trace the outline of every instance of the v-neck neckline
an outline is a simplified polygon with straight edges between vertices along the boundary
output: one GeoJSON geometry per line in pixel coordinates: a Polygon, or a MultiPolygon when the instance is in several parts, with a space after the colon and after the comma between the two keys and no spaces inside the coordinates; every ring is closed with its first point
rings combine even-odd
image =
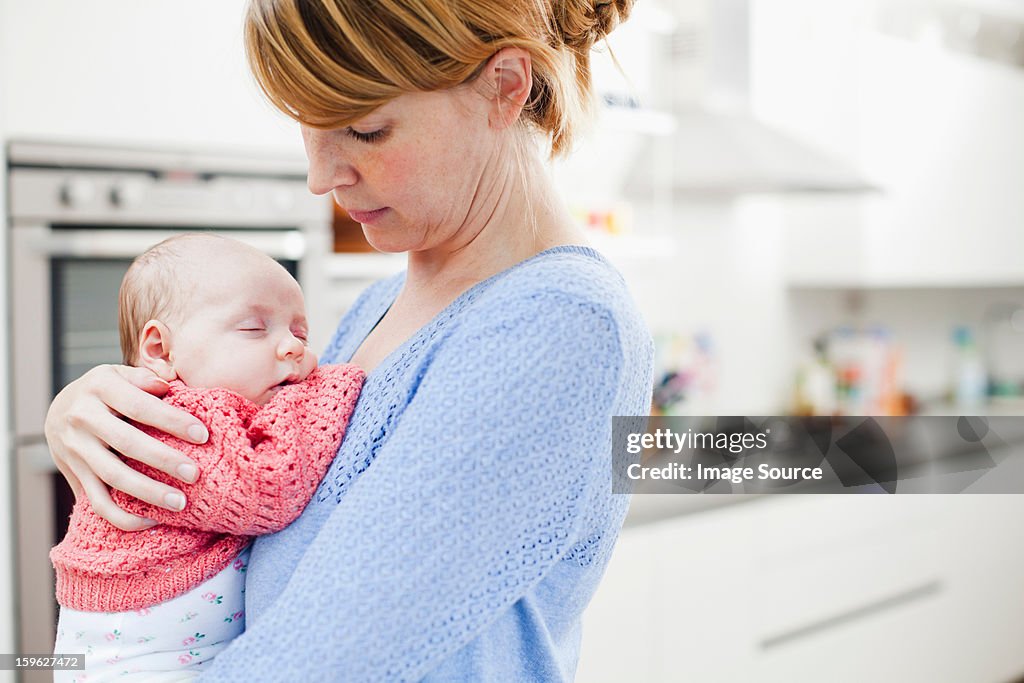
{"type": "MultiPolygon", "coordinates": [[[[606,263],[607,259],[592,247],[581,245],[558,245],[539,252],[469,287],[450,302],[426,323],[419,328],[388,354],[367,374],[367,381],[394,365],[409,347],[432,329],[454,309],[462,305],[464,301],[481,289],[531,262],[548,255],[562,253],[574,253],[584,255],[606,263]]],[[[393,295],[382,301],[377,315],[370,317],[368,326],[360,334],[343,362],[349,362],[390,310],[401,290],[400,284],[393,295]]],[[[404,284],[404,271],[400,282],[404,284]]]]}

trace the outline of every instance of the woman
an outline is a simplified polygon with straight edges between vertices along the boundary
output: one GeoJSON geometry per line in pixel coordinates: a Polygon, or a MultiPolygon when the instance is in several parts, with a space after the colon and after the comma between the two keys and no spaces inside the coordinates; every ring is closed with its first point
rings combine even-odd
{"type": "MultiPolygon", "coordinates": [[[[407,272],[369,287],[343,319],[322,361],[357,363],[369,376],[338,455],[310,505],[290,528],[255,543],[247,580],[247,631],[217,658],[204,680],[400,680],[561,681],[573,679],[580,640],[580,616],[598,584],[629,502],[611,494],[611,417],[649,412],[652,342],[617,272],[590,247],[561,206],[544,171],[538,140],[554,155],[566,152],[590,94],[589,50],[628,13],[632,0],[392,0],[387,2],[254,0],[246,16],[246,42],[251,68],[270,101],[301,123],[313,193],[331,195],[362,225],[368,241],[380,251],[409,253],[407,272]]],[[[147,523],[112,505],[107,485],[157,504],[180,507],[180,492],[144,477],[109,452],[109,448],[189,481],[196,476],[194,464],[119,419],[121,415],[201,443],[206,427],[160,402],[161,383],[140,369],[107,366],[94,369],[57,395],[47,419],[47,437],[60,469],[101,515],[123,529],[143,529],[147,523]]]]}

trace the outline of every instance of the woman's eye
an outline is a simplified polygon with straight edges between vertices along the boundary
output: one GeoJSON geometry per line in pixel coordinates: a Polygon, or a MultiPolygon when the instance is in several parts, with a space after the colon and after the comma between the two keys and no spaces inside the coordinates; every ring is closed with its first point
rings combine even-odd
{"type": "Polygon", "coordinates": [[[370,143],[378,141],[384,138],[387,133],[387,128],[382,128],[368,132],[362,132],[354,130],[351,126],[345,129],[350,137],[365,143],[370,143]]]}

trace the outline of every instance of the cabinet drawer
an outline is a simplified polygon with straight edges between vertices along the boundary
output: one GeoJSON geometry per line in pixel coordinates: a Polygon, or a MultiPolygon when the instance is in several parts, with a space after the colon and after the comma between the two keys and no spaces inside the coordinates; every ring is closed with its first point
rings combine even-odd
{"type": "Polygon", "coordinates": [[[852,537],[842,539],[842,547],[828,547],[791,557],[783,564],[757,563],[758,572],[749,581],[753,633],[759,649],[766,650],[785,647],[789,642],[814,637],[819,632],[844,628],[859,621],[870,621],[874,615],[911,606],[915,603],[929,600],[946,589],[939,556],[942,547],[940,535],[935,531],[920,532],[880,540],[852,537]]]}

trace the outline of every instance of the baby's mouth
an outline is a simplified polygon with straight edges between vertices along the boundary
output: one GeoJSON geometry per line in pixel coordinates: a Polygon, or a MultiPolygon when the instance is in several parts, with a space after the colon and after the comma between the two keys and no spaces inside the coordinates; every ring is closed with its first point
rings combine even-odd
{"type": "Polygon", "coordinates": [[[271,391],[275,391],[287,386],[297,383],[299,377],[295,376],[290,376],[277,384],[271,387],[271,391]]]}

